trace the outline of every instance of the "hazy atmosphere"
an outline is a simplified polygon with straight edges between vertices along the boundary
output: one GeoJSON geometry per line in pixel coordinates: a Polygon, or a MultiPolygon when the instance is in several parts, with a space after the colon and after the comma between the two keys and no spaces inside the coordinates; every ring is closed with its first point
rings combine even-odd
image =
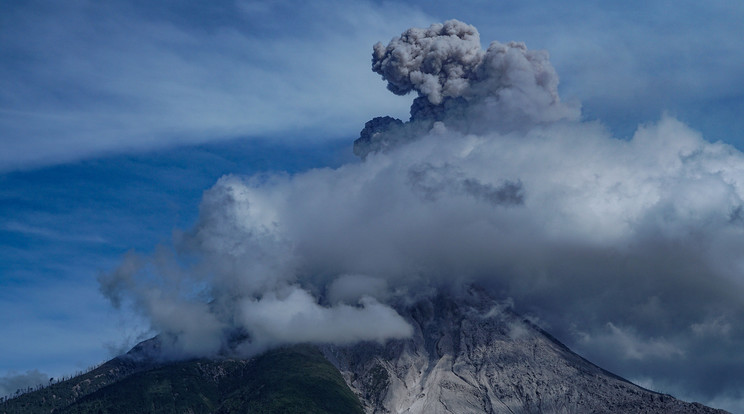
{"type": "Polygon", "coordinates": [[[9,1],[0,14],[0,316],[5,334],[0,342],[0,396],[82,370],[129,349],[138,342],[161,333],[168,358],[234,354],[248,356],[279,345],[307,342],[343,344],[410,337],[412,328],[394,309],[396,305],[440,292],[455,295],[465,286],[479,286],[531,319],[587,359],[644,387],[737,413],[744,412],[744,166],[744,92],[743,5],[722,2],[630,1],[616,7],[594,2],[433,2],[323,1],[314,3],[223,1],[207,4],[79,1],[60,4],[9,1]]]}

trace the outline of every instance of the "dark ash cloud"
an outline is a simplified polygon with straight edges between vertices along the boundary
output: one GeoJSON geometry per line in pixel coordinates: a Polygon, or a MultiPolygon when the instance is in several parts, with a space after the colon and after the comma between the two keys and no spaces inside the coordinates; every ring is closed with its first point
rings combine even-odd
{"type": "Polygon", "coordinates": [[[446,196],[448,191],[456,191],[469,195],[474,198],[488,203],[494,206],[520,205],[525,201],[521,182],[506,181],[499,185],[485,184],[476,178],[465,177],[452,166],[446,164],[440,167],[426,164],[412,166],[408,172],[409,182],[413,191],[418,192],[424,199],[435,201],[442,196],[446,196]]]}
{"type": "Polygon", "coordinates": [[[506,132],[520,129],[540,123],[578,119],[580,113],[577,105],[571,105],[561,102],[558,92],[558,77],[545,51],[528,50],[524,43],[512,42],[505,44],[493,41],[485,51],[481,50],[479,33],[474,27],[455,20],[450,20],[442,24],[433,24],[428,29],[412,28],[392,39],[386,47],[380,42],[374,46],[372,69],[388,82],[388,89],[397,94],[404,95],[414,91],[418,94],[411,107],[411,119],[406,123],[390,117],[378,117],[367,123],[354,147],[354,153],[363,158],[371,152],[389,150],[399,143],[415,139],[426,133],[437,122],[445,122],[449,128],[465,133],[506,132]]]}

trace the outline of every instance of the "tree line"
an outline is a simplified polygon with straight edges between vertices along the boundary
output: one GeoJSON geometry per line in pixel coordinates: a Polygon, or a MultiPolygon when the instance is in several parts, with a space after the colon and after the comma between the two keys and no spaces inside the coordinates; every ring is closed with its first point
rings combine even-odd
{"type": "Polygon", "coordinates": [[[49,378],[48,384],[38,384],[34,386],[30,386],[25,388],[20,388],[16,389],[15,393],[3,396],[0,396],[0,404],[4,404],[27,393],[41,390],[51,386],[77,377],[88,373],[103,365],[103,362],[91,366],[81,371],[80,369],[71,375],[63,376],[57,378],[53,377],[49,378]]]}

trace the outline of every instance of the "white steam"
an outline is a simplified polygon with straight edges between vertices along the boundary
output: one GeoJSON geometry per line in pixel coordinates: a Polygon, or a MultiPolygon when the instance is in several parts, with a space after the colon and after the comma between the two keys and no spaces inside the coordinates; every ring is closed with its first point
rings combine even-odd
{"type": "Polygon", "coordinates": [[[118,305],[124,298],[134,303],[183,353],[198,354],[229,350],[249,353],[275,345],[299,342],[349,342],[407,337],[411,328],[392,308],[410,298],[474,282],[496,295],[513,297],[517,309],[534,312],[554,331],[601,363],[620,359],[635,377],[650,376],[645,367],[666,363],[664,371],[683,389],[693,389],[698,378],[733,378],[744,371],[744,360],[728,360],[725,368],[710,362],[722,357],[716,351],[725,332],[726,347],[744,347],[744,329],[734,321],[744,318],[744,154],[724,143],[711,143],[671,116],[640,127],[631,140],[614,139],[600,124],[577,121],[576,110],[561,104],[557,92],[558,80],[544,52],[529,51],[521,44],[493,44],[482,53],[473,27],[452,21],[425,29],[411,29],[385,47],[375,45],[374,65],[396,93],[419,92],[412,113],[424,103],[436,117],[431,122],[378,120],[368,129],[367,142],[388,143],[382,146],[366,145],[363,162],[287,176],[282,174],[249,178],[226,176],[204,195],[199,221],[193,229],[176,237],[173,250],[125,262],[120,269],[101,277],[103,291],[118,305]],[[514,127],[505,128],[501,120],[508,116],[514,127]]]}

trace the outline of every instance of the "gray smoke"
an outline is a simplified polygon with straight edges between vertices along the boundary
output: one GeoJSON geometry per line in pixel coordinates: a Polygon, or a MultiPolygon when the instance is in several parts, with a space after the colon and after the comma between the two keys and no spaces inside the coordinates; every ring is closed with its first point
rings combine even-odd
{"type": "Polygon", "coordinates": [[[428,29],[410,28],[399,37],[393,39],[386,48],[381,42],[374,45],[372,70],[382,75],[388,82],[388,89],[397,95],[404,95],[414,90],[428,99],[431,104],[439,105],[445,97],[453,98],[470,94],[470,82],[476,80],[476,73],[482,62],[484,54],[481,49],[479,34],[474,27],[455,20],[451,20],[441,24],[433,24],[428,29]]]}
{"type": "Polygon", "coordinates": [[[407,337],[411,329],[394,310],[396,304],[468,284],[482,285],[496,297],[513,299],[516,310],[537,316],[543,326],[601,365],[658,388],[701,398],[739,398],[744,385],[744,328],[738,321],[744,320],[744,227],[740,218],[744,203],[744,154],[725,143],[711,143],[669,115],[639,128],[631,140],[615,139],[601,124],[578,122],[576,110],[561,104],[556,91],[557,79],[545,53],[528,51],[522,44],[495,44],[480,52],[475,28],[453,21],[426,29],[411,29],[385,47],[375,46],[375,65],[397,94],[416,90],[411,121],[377,118],[366,125],[365,161],[330,169],[318,169],[295,175],[273,174],[251,177],[224,176],[204,195],[197,225],[175,237],[173,245],[150,256],[131,256],[116,270],[100,277],[102,291],[117,305],[133,304],[166,339],[173,354],[208,355],[223,352],[253,353],[272,346],[297,342],[350,342],[407,337]]]}
{"type": "Polygon", "coordinates": [[[425,199],[436,201],[442,196],[446,196],[454,190],[471,196],[476,199],[489,203],[495,206],[502,205],[518,205],[524,203],[524,196],[521,183],[507,181],[499,185],[485,184],[475,178],[463,178],[464,174],[451,165],[446,164],[439,167],[427,163],[420,165],[412,165],[408,172],[408,176],[412,191],[417,192],[425,199]]]}
{"type": "Polygon", "coordinates": [[[403,95],[415,91],[418,95],[411,108],[411,118],[407,123],[388,117],[381,117],[368,122],[355,146],[355,153],[364,159],[370,152],[390,149],[402,142],[414,139],[431,129],[435,121],[446,121],[450,128],[463,132],[481,133],[489,131],[507,132],[527,126],[564,119],[576,120],[580,114],[578,106],[562,103],[558,93],[558,77],[545,51],[528,50],[524,43],[512,42],[502,44],[494,40],[484,52],[481,48],[479,33],[473,26],[454,20],[450,20],[442,24],[433,24],[427,29],[411,28],[385,46],[379,42],[373,47],[372,69],[386,80],[388,89],[396,94],[403,95]]]}

